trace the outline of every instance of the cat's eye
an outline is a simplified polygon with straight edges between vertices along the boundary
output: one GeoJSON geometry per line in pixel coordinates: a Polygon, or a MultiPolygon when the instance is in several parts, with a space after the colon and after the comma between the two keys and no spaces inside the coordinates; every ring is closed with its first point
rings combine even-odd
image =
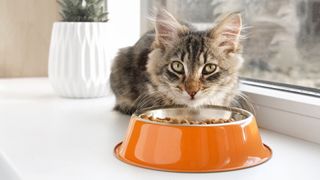
{"type": "Polygon", "coordinates": [[[203,75],[208,75],[216,71],[217,67],[217,65],[213,64],[206,64],[203,69],[202,72],[203,75]]]}
{"type": "Polygon", "coordinates": [[[183,64],[177,61],[175,61],[171,63],[171,66],[172,70],[180,74],[184,73],[184,69],[183,64]]]}

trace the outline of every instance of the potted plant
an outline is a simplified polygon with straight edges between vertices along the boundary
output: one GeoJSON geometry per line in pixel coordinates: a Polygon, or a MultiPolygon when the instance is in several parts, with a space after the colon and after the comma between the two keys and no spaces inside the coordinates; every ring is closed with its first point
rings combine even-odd
{"type": "Polygon", "coordinates": [[[108,62],[106,55],[106,45],[107,13],[104,9],[104,0],[58,0],[61,9],[60,14],[62,18],[62,22],[55,22],[53,26],[49,55],[48,76],[54,90],[61,96],[75,98],[91,98],[104,96],[107,92],[107,85],[109,73],[108,62]]]}

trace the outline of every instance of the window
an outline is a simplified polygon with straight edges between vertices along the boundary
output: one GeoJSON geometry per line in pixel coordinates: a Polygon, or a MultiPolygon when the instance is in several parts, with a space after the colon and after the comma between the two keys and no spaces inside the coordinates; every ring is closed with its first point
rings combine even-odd
{"type": "MultiPolygon", "coordinates": [[[[212,26],[214,21],[221,13],[234,11],[241,12],[244,24],[244,35],[248,37],[243,40],[243,54],[245,62],[241,72],[241,77],[246,78],[252,78],[260,80],[269,81],[294,85],[306,87],[304,91],[312,91],[319,95],[320,81],[320,0],[217,0],[153,0],[147,2],[146,8],[150,10],[154,7],[164,7],[177,17],[182,20],[186,21],[201,29],[212,26]]],[[[142,23],[144,32],[151,26],[146,23],[142,23]]],[[[290,89],[294,91],[297,87],[290,89]]],[[[146,19],[141,20],[146,22],[146,19]]]]}

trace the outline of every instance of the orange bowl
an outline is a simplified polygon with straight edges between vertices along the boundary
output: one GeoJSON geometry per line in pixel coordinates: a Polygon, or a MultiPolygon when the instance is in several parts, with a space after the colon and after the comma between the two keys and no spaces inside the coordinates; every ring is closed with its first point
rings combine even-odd
{"type": "Polygon", "coordinates": [[[271,158],[272,152],[270,148],[262,143],[258,128],[254,116],[249,112],[241,109],[215,106],[206,106],[198,109],[194,109],[182,107],[168,107],[148,109],[139,111],[132,115],[126,137],[123,142],[118,144],[115,148],[114,152],[117,158],[126,163],[141,167],[159,170],[181,172],[212,172],[233,170],[245,168],[260,164],[271,158]],[[155,122],[138,116],[144,114],[159,118],[171,117],[171,118],[195,120],[201,120],[211,118],[221,118],[226,119],[233,118],[237,121],[227,123],[202,125],[196,124],[189,125],[181,124],[168,124],[160,122],[155,122]]]}

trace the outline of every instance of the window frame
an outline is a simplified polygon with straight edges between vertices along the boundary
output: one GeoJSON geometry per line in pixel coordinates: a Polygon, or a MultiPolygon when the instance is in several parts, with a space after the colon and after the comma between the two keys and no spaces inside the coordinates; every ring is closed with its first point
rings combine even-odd
{"type": "MultiPolygon", "coordinates": [[[[255,110],[257,122],[259,127],[298,138],[313,142],[320,144],[320,135],[319,131],[320,125],[320,90],[298,86],[271,82],[247,78],[240,78],[240,84],[239,89],[248,96],[248,99],[253,103],[255,110]]],[[[150,1],[146,0],[141,0],[140,19],[140,29],[141,35],[147,31],[148,27],[146,20],[150,13],[148,8],[150,7],[150,1]]],[[[172,1],[163,1],[162,3],[172,9],[172,1]]]]}
{"type": "MultiPolygon", "coordinates": [[[[254,105],[257,120],[259,127],[267,129],[284,134],[320,144],[320,135],[319,131],[320,125],[320,98],[316,96],[307,95],[274,88],[269,88],[270,83],[261,83],[257,86],[249,83],[256,81],[248,80],[240,80],[240,90],[245,93],[254,105]]],[[[281,86],[281,89],[285,89],[285,86],[281,86]]]]}

